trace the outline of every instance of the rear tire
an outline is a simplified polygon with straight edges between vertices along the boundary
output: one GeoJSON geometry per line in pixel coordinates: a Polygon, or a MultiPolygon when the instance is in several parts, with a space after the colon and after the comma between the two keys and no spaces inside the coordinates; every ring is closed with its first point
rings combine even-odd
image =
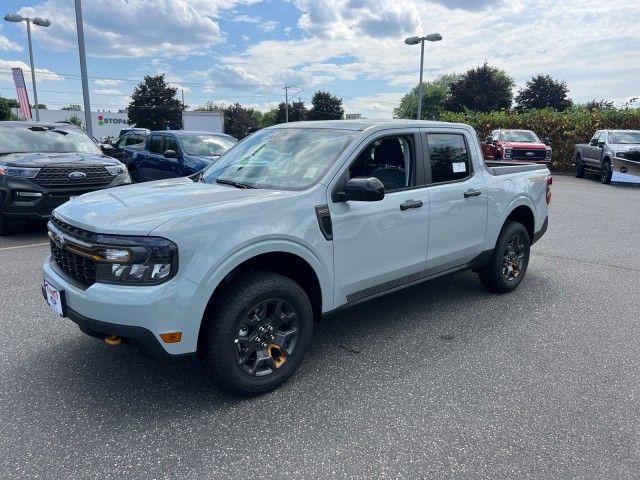
{"type": "Polygon", "coordinates": [[[580,155],[576,156],[575,164],[576,168],[575,175],[578,178],[583,178],[585,174],[585,170],[583,162],[580,155]]]}
{"type": "Polygon", "coordinates": [[[527,270],[530,253],[530,238],[525,226],[518,222],[509,221],[504,225],[497,242],[490,261],[478,271],[481,283],[489,290],[496,293],[509,293],[519,286],[527,270]]]}
{"type": "Polygon", "coordinates": [[[221,293],[207,319],[202,345],[205,363],[212,376],[221,388],[232,394],[247,396],[262,394],[275,389],[291,377],[301,364],[311,342],[313,327],[313,312],[311,304],[304,290],[290,278],[269,272],[250,272],[235,279],[232,284],[221,293]]]}
{"type": "Polygon", "coordinates": [[[611,165],[609,161],[605,161],[602,165],[601,170],[601,177],[600,179],[602,184],[610,184],[611,182],[612,174],[611,165]]]}

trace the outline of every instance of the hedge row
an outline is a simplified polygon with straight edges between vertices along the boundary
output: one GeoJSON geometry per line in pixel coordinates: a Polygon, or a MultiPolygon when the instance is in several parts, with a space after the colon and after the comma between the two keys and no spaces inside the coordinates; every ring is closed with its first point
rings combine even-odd
{"type": "Polygon", "coordinates": [[[529,129],[537,133],[541,138],[549,136],[554,153],[552,169],[556,171],[567,172],[572,169],[574,145],[578,143],[587,143],[597,129],[640,129],[640,108],[632,108],[592,110],[576,107],[562,112],[548,109],[519,112],[500,111],[485,113],[468,111],[463,113],[443,112],[439,118],[444,121],[466,123],[474,127],[482,141],[495,128],[529,129]]]}

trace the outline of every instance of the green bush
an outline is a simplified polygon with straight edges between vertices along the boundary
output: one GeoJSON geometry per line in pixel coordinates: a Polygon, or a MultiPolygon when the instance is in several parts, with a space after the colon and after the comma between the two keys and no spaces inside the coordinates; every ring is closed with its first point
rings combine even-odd
{"type": "Polygon", "coordinates": [[[481,141],[494,129],[499,128],[530,129],[537,133],[541,138],[550,137],[553,150],[553,161],[552,170],[566,173],[572,169],[574,145],[578,143],[587,143],[597,129],[640,129],[640,109],[636,108],[606,109],[596,109],[592,110],[582,107],[574,107],[561,112],[551,109],[533,110],[520,112],[514,111],[497,111],[485,113],[468,111],[459,113],[449,112],[444,112],[440,115],[442,121],[465,123],[474,127],[481,141]]]}

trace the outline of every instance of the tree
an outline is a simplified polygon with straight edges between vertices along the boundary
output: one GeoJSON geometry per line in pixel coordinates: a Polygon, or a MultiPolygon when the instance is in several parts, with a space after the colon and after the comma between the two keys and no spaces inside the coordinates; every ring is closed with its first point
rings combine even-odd
{"type": "Polygon", "coordinates": [[[572,105],[572,101],[568,97],[568,88],[566,82],[554,79],[548,75],[538,75],[531,78],[519,92],[515,99],[519,109],[525,110],[538,109],[549,107],[559,111],[564,111],[572,105]]]}
{"type": "Polygon", "coordinates": [[[604,99],[598,100],[593,99],[588,102],[584,104],[584,108],[589,111],[606,110],[614,110],[614,102],[605,100],[604,99]]]}
{"type": "Polygon", "coordinates": [[[342,119],[344,115],[344,110],[342,106],[342,99],[339,98],[325,91],[317,91],[314,95],[311,102],[313,106],[312,107],[308,114],[308,120],[331,120],[342,119]]]}
{"type": "Polygon", "coordinates": [[[71,104],[61,108],[61,110],[68,111],[80,111],[82,110],[80,105],[78,104],[71,104]]]}
{"type": "Polygon", "coordinates": [[[0,97],[0,121],[5,120],[10,120],[12,115],[12,113],[10,105],[8,100],[2,97],[0,97]]]}
{"type": "Polygon", "coordinates": [[[266,112],[254,111],[259,129],[268,127],[277,124],[277,115],[276,110],[272,110],[266,112]]]}
{"type": "Polygon", "coordinates": [[[84,124],[82,119],[79,116],[75,115],[75,114],[68,118],[68,120],[71,124],[72,122],[72,124],[84,129],[84,124]]]}
{"type": "Polygon", "coordinates": [[[226,133],[240,139],[245,137],[258,128],[258,124],[254,110],[242,107],[238,102],[233,105],[231,105],[224,109],[225,134],[226,133]]]}
{"type": "MultiPolygon", "coordinates": [[[[288,119],[290,122],[297,121],[302,121],[307,119],[309,113],[302,101],[293,102],[289,105],[288,110],[288,119]]],[[[277,109],[273,110],[276,116],[276,124],[285,123],[286,120],[285,103],[281,102],[277,109]]]]}
{"type": "Polygon", "coordinates": [[[457,112],[466,110],[485,112],[511,108],[513,95],[512,91],[514,84],[513,79],[502,70],[485,64],[483,66],[468,70],[459,80],[451,84],[449,96],[443,105],[446,110],[457,112]]]}
{"type": "Polygon", "coordinates": [[[221,112],[221,114],[224,110],[224,107],[217,105],[213,102],[212,101],[208,101],[203,105],[195,108],[194,111],[203,112],[221,112]]]}
{"type": "MultiPolygon", "coordinates": [[[[443,109],[443,105],[448,96],[451,84],[459,80],[462,75],[454,73],[441,75],[431,82],[423,82],[422,119],[431,119],[435,120],[439,119],[440,114],[443,109]]],[[[412,90],[402,97],[399,105],[394,110],[394,118],[416,119],[417,114],[417,110],[419,94],[419,83],[412,90]]]]}
{"type": "Polygon", "coordinates": [[[156,76],[145,76],[143,81],[134,89],[128,109],[128,124],[153,130],[160,130],[168,128],[175,129],[182,128],[182,117],[183,105],[181,101],[175,97],[177,89],[168,85],[165,80],[164,74],[156,76]]]}

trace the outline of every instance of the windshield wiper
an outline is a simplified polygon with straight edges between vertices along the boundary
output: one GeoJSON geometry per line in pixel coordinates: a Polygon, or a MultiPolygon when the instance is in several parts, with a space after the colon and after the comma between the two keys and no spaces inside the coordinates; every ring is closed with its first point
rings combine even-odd
{"type": "Polygon", "coordinates": [[[239,189],[255,189],[256,187],[238,182],[233,181],[224,179],[217,178],[219,179],[216,179],[216,183],[221,184],[230,185],[235,187],[239,189]]]}

